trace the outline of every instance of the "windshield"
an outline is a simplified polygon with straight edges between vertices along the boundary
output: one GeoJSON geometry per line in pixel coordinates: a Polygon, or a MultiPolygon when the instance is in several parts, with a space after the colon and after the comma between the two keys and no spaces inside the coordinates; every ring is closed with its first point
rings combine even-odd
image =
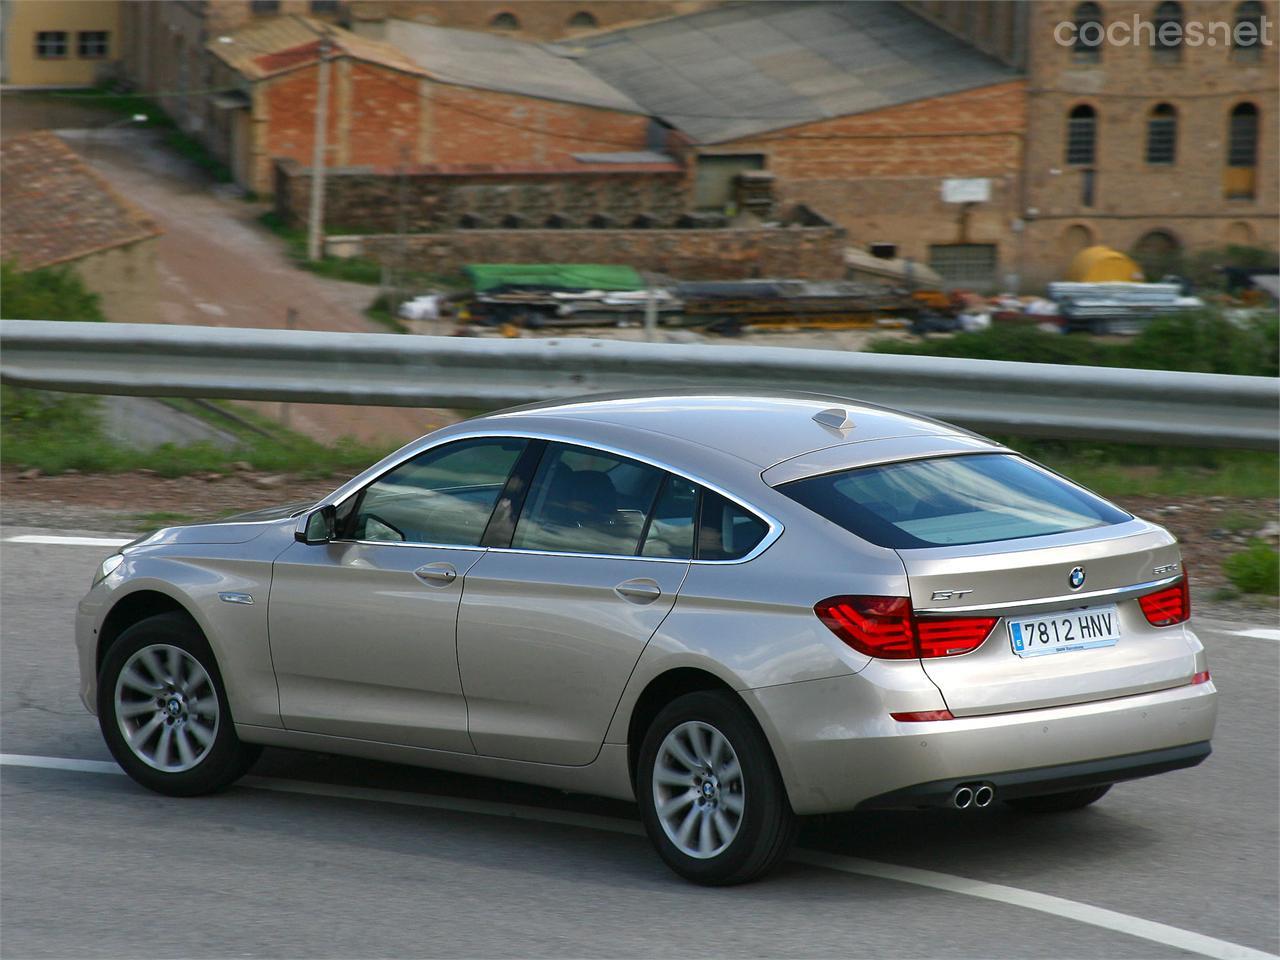
{"type": "Polygon", "coordinates": [[[1019,457],[1005,454],[984,454],[914,460],[821,475],[779,485],[780,491],[816,513],[876,545],[900,549],[973,544],[1055,534],[1122,522],[1132,518],[1114,506],[1019,457]]]}

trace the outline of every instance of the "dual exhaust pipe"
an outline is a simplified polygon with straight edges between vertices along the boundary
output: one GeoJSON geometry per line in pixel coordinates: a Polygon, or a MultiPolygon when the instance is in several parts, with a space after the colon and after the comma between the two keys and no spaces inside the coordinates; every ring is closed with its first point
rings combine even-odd
{"type": "Polygon", "coordinates": [[[993,803],[995,798],[995,789],[993,785],[988,783],[973,783],[959,785],[952,793],[950,799],[950,804],[953,808],[961,810],[972,809],[985,809],[993,803]]]}

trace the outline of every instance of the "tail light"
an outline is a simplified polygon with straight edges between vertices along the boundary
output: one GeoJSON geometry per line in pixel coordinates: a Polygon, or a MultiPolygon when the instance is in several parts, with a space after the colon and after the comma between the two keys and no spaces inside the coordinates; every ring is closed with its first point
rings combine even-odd
{"type": "Polygon", "coordinates": [[[1198,685],[1209,682],[1211,678],[1210,672],[1208,670],[1195,673],[1190,682],[1193,685],[1198,685]]]}
{"type": "Polygon", "coordinates": [[[1190,616],[1190,597],[1187,577],[1184,570],[1184,576],[1174,585],[1139,598],[1139,603],[1146,619],[1152,626],[1167,626],[1187,621],[1190,616]]]}
{"type": "Polygon", "coordinates": [[[982,617],[919,618],[915,616],[909,598],[872,596],[835,596],[815,604],[815,613],[836,636],[853,649],[867,656],[882,659],[910,659],[952,656],[969,652],[980,646],[988,637],[998,618],[982,617]]]}

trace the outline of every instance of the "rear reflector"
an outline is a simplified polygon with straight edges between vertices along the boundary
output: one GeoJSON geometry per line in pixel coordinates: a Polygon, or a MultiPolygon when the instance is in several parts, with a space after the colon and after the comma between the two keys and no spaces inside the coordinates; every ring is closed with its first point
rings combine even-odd
{"type": "Polygon", "coordinates": [[[1187,621],[1190,616],[1190,597],[1185,571],[1183,576],[1178,582],[1171,586],[1139,598],[1139,603],[1148,622],[1154,626],[1167,626],[1187,621]]]}
{"type": "Polygon", "coordinates": [[[998,618],[976,617],[919,618],[915,616],[909,598],[903,597],[860,596],[836,596],[820,601],[814,608],[816,614],[835,635],[854,650],[874,658],[885,659],[937,658],[967,653],[979,647],[989,636],[998,618]]]}
{"type": "Polygon", "coordinates": [[[900,722],[922,722],[951,720],[956,719],[948,709],[914,712],[890,713],[891,718],[900,722]]]}
{"type": "Polygon", "coordinates": [[[1193,675],[1191,682],[1192,685],[1198,685],[1208,682],[1211,678],[1209,671],[1202,671],[1193,675]]]}

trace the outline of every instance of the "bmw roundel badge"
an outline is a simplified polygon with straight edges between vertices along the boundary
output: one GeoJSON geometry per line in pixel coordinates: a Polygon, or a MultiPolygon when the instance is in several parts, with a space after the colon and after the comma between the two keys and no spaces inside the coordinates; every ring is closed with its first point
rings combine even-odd
{"type": "Polygon", "coordinates": [[[1076,566],[1069,572],[1069,584],[1072,590],[1077,590],[1084,584],[1086,577],[1084,569],[1080,566],[1076,566]]]}

